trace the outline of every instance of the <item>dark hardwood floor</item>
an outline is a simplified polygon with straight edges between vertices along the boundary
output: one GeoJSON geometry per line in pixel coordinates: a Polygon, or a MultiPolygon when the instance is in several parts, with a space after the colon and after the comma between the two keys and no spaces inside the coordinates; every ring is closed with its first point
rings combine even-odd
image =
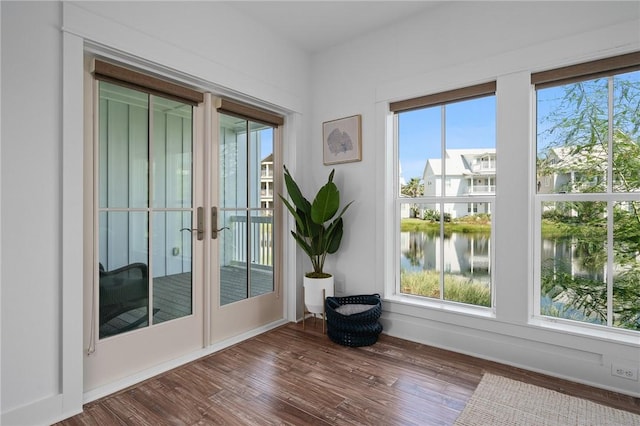
{"type": "Polygon", "coordinates": [[[300,324],[291,323],[155,377],[133,387],[85,405],[83,413],[55,425],[60,426],[91,425],[331,425],[452,425],[477,386],[484,372],[505,376],[594,401],[598,403],[640,414],[640,399],[603,390],[383,335],[375,345],[358,348],[345,347],[333,343],[323,334],[320,321],[307,320],[306,329],[300,324]]]}

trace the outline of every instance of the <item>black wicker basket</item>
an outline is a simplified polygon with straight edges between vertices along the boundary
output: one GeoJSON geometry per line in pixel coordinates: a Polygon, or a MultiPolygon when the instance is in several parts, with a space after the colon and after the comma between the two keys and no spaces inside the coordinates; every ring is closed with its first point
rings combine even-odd
{"type": "Polygon", "coordinates": [[[376,331],[364,332],[345,332],[334,330],[329,326],[327,330],[327,334],[332,341],[343,346],[358,347],[372,345],[377,342],[378,337],[382,330],[382,325],[377,322],[371,328],[376,331]]]}
{"type": "Polygon", "coordinates": [[[371,295],[361,295],[341,297],[327,297],[325,303],[327,319],[327,332],[330,339],[336,343],[348,346],[364,346],[374,344],[382,330],[382,326],[378,321],[382,311],[381,301],[379,293],[371,295]],[[371,305],[371,309],[349,315],[342,314],[335,309],[348,304],[371,305]]]}

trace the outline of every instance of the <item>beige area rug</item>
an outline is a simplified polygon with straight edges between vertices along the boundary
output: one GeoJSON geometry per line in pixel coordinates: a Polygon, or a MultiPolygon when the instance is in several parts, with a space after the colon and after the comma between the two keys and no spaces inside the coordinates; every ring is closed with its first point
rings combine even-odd
{"type": "Polygon", "coordinates": [[[583,399],[567,395],[533,385],[486,373],[471,398],[456,421],[455,426],[590,426],[640,426],[640,416],[629,412],[605,406],[583,399]]]}

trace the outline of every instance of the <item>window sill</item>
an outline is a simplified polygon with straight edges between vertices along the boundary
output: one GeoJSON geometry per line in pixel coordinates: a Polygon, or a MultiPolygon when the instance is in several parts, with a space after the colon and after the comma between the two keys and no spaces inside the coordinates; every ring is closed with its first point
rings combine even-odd
{"type": "MultiPolygon", "coordinates": [[[[397,305],[388,311],[390,312],[408,315],[418,318],[430,318],[434,312],[443,312],[456,315],[461,317],[474,318],[498,319],[495,314],[495,310],[491,308],[477,307],[460,303],[425,299],[421,297],[394,294],[384,297],[383,301],[397,305]]],[[[543,317],[529,319],[527,325],[544,330],[563,333],[583,338],[595,339],[605,342],[621,344],[640,348],[640,336],[637,332],[622,330],[607,330],[587,324],[576,324],[572,321],[543,317]]]]}
{"type": "Polygon", "coordinates": [[[587,324],[576,324],[572,321],[547,317],[536,317],[529,320],[529,325],[549,330],[557,331],[582,337],[586,337],[593,338],[604,341],[630,345],[636,347],[640,347],[640,336],[637,332],[627,331],[623,329],[612,331],[614,330],[605,329],[587,324]]]}
{"type": "Polygon", "coordinates": [[[472,317],[495,318],[495,313],[494,309],[490,308],[476,306],[454,302],[431,299],[427,299],[422,297],[406,295],[396,294],[384,297],[384,301],[403,305],[418,308],[448,312],[472,317]]]}

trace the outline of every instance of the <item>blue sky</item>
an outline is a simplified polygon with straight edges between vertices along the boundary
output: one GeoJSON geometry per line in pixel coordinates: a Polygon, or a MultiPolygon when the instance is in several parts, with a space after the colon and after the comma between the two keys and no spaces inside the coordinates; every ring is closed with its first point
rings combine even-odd
{"type": "MultiPolygon", "coordinates": [[[[399,114],[399,156],[402,168],[402,175],[406,181],[413,177],[421,178],[428,158],[441,158],[441,136],[442,132],[441,117],[442,106],[436,106],[399,114]]],[[[495,126],[496,118],[495,97],[491,96],[467,101],[448,104],[445,109],[446,113],[446,147],[450,149],[471,148],[495,148],[496,131],[495,126]]]]}

